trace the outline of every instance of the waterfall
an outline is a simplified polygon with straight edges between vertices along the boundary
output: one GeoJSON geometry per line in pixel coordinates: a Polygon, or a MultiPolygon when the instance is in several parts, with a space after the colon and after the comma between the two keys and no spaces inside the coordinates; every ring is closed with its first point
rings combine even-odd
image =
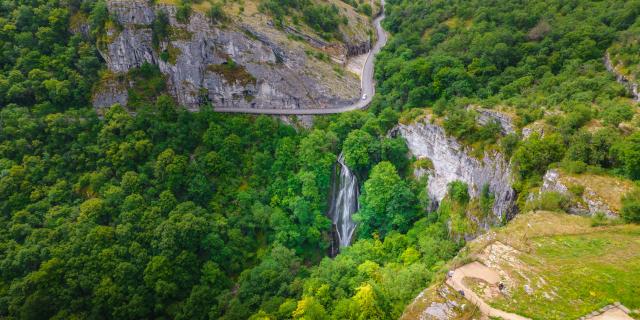
{"type": "Polygon", "coordinates": [[[336,176],[334,182],[329,214],[332,220],[338,242],[340,248],[348,246],[351,242],[356,226],[352,219],[352,214],[358,210],[358,198],[359,194],[357,180],[355,175],[345,164],[342,152],[338,158],[338,165],[336,169],[336,176]]]}

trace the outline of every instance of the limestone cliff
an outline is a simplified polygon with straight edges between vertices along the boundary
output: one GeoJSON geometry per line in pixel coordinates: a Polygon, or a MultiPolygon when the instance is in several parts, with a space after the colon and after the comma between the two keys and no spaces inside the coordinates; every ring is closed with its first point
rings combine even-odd
{"type": "Polygon", "coordinates": [[[489,190],[495,197],[493,209],[494,216],[490,220],[484,222],[485,227],[501,221],[504,217],[511,218],[515,212],[515,192],[512,187],[512,167],[500,152],[485,152],[484,157],[479,159],[471,155],[469,150],[454,138],[447,135],[442,127],[430,121],[430,116],[411,124],[401,124],[394,130],[406,139],[410,152],[417,158],[429,158],[434,169],[429,170],[428,193],[434,203],[440,202],[446,196],[448,183],[458,180],[468,184],[470,197],[479,197],[483,187],[488,186],[489,190]]]}
{"type": "MultiPolygon", "coordinates": [[[[341,67],[333,61],[319,58],[324,54],[333,57],[330,52],[326,53],[306,41],[295,40],[269,23],[268,19],[258,16],[251,19],[233,19],[222,25],[213,23],[200,11],[194,10],[185,24],[177,20],[175,6],[160,3],[152,6],[148,1],[133,0],[107,0],[108,9],[114,23],[97,45],[111,73],[122,74],[145,63],[156,64],[166,77],[168,90],[178,102],[192,110],[197,110],[202,103],[209,102],[219,107],[299,109],[349,105],[359,98],[360,83],[356,75],[339,71],[341,67]],[[161,10],[169,17],[170,35],[154,45],[153,40],[152,24],[161,10]]],[[[94,106],[100,107],[127,100],[122,94],[126,89],[114,90],[118,85],[104,80],[94,94],[94,106]],[[113,97],[109,96],[114,92],[118,94],[113,97]]],[[[351,44],[344,44],[336,55],[348,55],[351,44]]],[[[368,38],[353,40],[356,47],[370,42],[368,38]]]]}

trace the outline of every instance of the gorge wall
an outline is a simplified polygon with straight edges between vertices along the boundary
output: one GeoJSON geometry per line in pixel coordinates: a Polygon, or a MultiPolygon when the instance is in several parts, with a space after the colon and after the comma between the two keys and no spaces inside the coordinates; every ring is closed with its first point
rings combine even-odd
{"type": "MultiPolygon", "coordinates": [[[[335,62],[317,58],[310,50],[320,50],[305,41],[293,40],[264,19],[233,19],[224,25],[214,24],[202,13],[194,10],[185,24],[176,19],[176,7],[162,4],[151,5],[146,1],[107,0],[109,14],[115,21],[115,25],[108,28],[106,35],[98,43],[100,53],[112,74],[123,74],[146,63],[157,65],[166,78],[168,90],[180,104],[191,110],[197,110],[202,103],[210,102],[216,107],[301,109],[310,108],[320,108],[350,105],[359,98],[360,83],[356,75],[336,71],[339,66],[335,62]],[[170,35],[154,45],[152,25],[159,11],[164,11],[169,19],[170,35]]],[[[131,85],[125,81],[111,79],[104,79],[94,93],[94,107],[106,107],[116,102],[124,105],[127,99],[127,88],[131,85]]],[[[370,39],[348,36],[339,54],[348,55],[353,47],[368,47],[370,39]]]]}
{"type": "Polygon", "coordinates": [[[434,166],[428,173],[428,193],[432,201],[437,204],[445,197],[449,183],[457,180],[467,183],[469,187],[469,193],[471,197],[479,197],[483,187],[486,185],[495,198],[493,208],[494,216],[485,222],[486,226],[500,222],[504,218],[511,218],[516,211],[515,202],[516,196],[512,186],[512,169],[507,159],[500,152],[485,152],[483,158],[479,159],[471,155],[468,149],[455,139],[447,135],[442,127],[430,121],[430,116],[411,124],[401,124],[395,129],[396,133],[404,137],[412,155],[418,158],[429,158],[434,166]]]}

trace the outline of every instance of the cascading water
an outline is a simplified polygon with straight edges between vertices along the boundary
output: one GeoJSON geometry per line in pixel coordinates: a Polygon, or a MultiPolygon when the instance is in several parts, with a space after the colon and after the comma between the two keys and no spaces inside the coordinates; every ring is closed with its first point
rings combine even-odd
{"type": "Polygon", "coordinates": [[[356,226],[352,219],[352,215],[358,210],[358,198],[359,194],[357,180],[355,175],[345,164],[342,152],[338,158],[338,165],[336,169],[336,179],[334,179],[334,183],[330,208],[329,215],[331,217],[337,238],[338,243],[340,248],[348,246],[351,242],[356,226]]]}

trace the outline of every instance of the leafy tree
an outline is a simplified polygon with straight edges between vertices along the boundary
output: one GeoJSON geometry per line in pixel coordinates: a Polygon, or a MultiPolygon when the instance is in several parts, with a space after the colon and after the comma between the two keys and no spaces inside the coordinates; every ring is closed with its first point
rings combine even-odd
{"type": "Polygon", "coordinates": [[[416,218],[418,213],[417,200],[404,181],[401,180],[393,164],[383,161],[374,167],[371,172],[370,178],[365,182],[362,194],[360,200],[360,208],[354,218],[359,223],[358,232],[358,236],[367,238],[370,237],[375,233],[383,237],[392,230],[406,231],[410,226],[412,221],[416,218]]]}
{"type": "Polygon", "coordinates": [[[622,204],[621,215],[627,222],[640,223],[640,192],[637,190],[635,190],[623,196],[622,200],[622,204]]]}
{"type": "Polygon", "coordinates": [[[521,176],[525,177],[536,174],[537,175],[542,175],[549,164],[559,161],[563,154],[563,145],[559,136],[555,135],[546,136],[541,138],[537,135],[535,135],[522,142],[514,154],[512,159],[517,166],[521,176]]]}
{"type": "Polygon", "coordinates": [[[627,137],[624,141],[617,146],[616,150],[619,155],[621,161],[623,165],[623,169],[626,175],[633,179],[640,179],[640,133],[636,132],[627,137]]]}
{"type": "Polygon", "coordinates": [[[379,152],[380,148],[377,140],[368,133],[362,130],[352,130],[345,140],[343,146],[343,151],[346,165],[353,170],[357,172],[361,175],[369,169],[379,158],[379,152]]]}

